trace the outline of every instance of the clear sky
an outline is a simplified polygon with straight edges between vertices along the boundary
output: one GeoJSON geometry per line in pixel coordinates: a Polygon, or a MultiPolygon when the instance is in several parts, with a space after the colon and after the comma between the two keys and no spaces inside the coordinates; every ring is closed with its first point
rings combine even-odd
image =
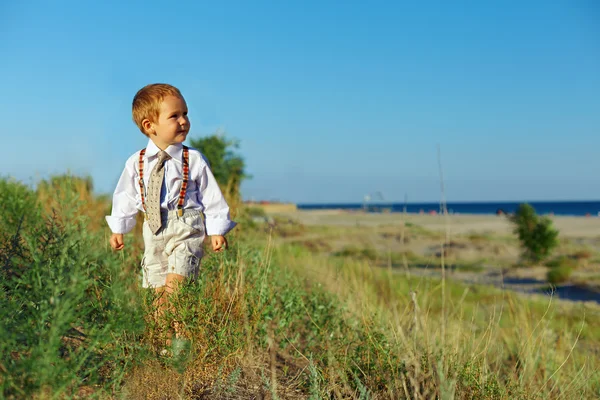
{"type": "Polygon", "coordinates": [[[93,177],[97,193],[111,193],[128,156],[146,145],[146,139],[131,121],[130,107],[134,92],[149,82],[168,82],[179,87],[187,100],[192,124],[191,137],[199,137],[220,130],[241,141],[241,151],[252,179],[242,185],[245,198],[307,202],[361,202],[364,195],[379,191],[387,201],[435,201],[441,198],[436,147],[439,143],[448,201],[600,199],[600,3],[594,0],[518,1],[173,1],[0,1],[0,132],[3,141],[0,174],[31,182],[68,170],[93,177]]]}

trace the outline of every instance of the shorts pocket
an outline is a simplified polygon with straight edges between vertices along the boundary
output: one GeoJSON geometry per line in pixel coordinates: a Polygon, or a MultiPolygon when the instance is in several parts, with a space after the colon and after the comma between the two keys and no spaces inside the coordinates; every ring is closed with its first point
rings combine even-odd
{"type": "Polygon", "coordinates": [[[204,223],[203,219],[201,215],[195,215],[191,216],[183,216],[178,218],[177,220],[188,228],[192,229],[195,232],[200,234],[204,233],[204,223]]]}
{"type": "Polygon", "coordinates": [[[177,256],[173,263],[173,266],[169,268],[169,273],[173,273],[181,275],[192,279],[197,277],[199,271],[200,263],[201,258],[186,249],[186,250],[180,252],[177,256]]]}

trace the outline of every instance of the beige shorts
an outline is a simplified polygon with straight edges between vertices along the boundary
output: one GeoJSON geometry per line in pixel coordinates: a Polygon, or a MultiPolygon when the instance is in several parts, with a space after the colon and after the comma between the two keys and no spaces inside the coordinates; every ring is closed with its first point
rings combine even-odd
{"type": "Polygon", "coordinates": [[[147,220],[143,225],[143,236],[145,247],[144,255],[141,263],[143,275],[143,288],[157,288],[165,285],[167,274],[172,273],[182,275],[193,279],[197,276],[203,252],[203,243],[205,236],[204,220],[201,212],[194,210],[185,210],[180,218],[177,214],[177,209],[169,212],[164,211],[161,215],[162,219],[162,227],[155,236],[148,226],[147,220]]]}

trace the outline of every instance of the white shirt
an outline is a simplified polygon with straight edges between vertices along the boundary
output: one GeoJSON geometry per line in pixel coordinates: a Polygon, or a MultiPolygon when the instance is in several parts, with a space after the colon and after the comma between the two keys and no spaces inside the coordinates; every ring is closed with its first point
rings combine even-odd
{"type": "MultiPolygon", "coordinates": [[[[205,158],[197,149],[189,148],[189,176],[187,190],[183,208],[202,211],[205,216],[206,235],[224,235],[237,224],[230,219],[229,208],[211,171],[205,158]]],[[[139,181],[139,158],[140,150],[128,159],[113,195],[112,215],[106,216],[106,220],[113,233],[123,234],[132,230],[136,222],[135,218],[138,211],[144,211],[141,200],[139,181]]],[[[183,177],[182,165],[183,149],[182,144],[170,145],[165,151],[172,157],[165,162],[165,169],[163,189],[167,188],[161,200],[161,210],[176,210],[183,177]]],[[[144,159],[144,188],[148,187],[150,174],[157,161],[157,155],[161,150],[150,140],[146,148],[144,159]]]]}

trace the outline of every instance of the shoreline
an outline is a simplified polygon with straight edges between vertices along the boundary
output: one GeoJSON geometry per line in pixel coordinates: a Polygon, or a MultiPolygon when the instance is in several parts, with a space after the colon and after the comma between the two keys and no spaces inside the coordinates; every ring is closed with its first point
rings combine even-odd
{"type": "MultiPolygon", "coordinates": [[[[417,212],[411,211],[406,212],[402,211],[387,210],[383,211],[367,211],[363,209],[351,208],[306,208],[301,206],[297,206],[296,211],[301,212],[342,212],[352,214],[356,213],[369,214],[385,214],[396,215],[400,214],[411,215],[420,215],[441,216],[445,215],[443,213],[431,210],[425,211],[425,210],[417,212]]],[[[493,217],[508,216],[512,214],[505,212],[500,214],[493,212],[460,212],[448,211],[447,215],[452,216],[484,216],[493,217]]],[[[600,210],[596,215],[591,213],[582,215],[583,214],[555,213],[536,213],[540,216],[553,217],[565,217],[588,218],[600,218],[600,210]]]]}
{"type": "MultiPolygon", "coordinates": [[[[530,204],[539,216],[545,216],[552,217],[557,216],[591,218],[600,217],[600,201],[568,201],[563,202],[525,202],[521,203],[515,202],[446,203],[447,215],[467,215],[490,216],[509,215],[514,214],[520,204],[530,204]]],[[[292,212],[296,211],[313,212],[334,212],[396,215],[400,214],[423,215],[437,215],[442,214],[439,203],[421,203],[403,204],[399,203],[379,204],[340,203],[320,204],[284,203],[274,202],[245,202],[245,206],[260,208],[267,213],[292,212]]]]}

